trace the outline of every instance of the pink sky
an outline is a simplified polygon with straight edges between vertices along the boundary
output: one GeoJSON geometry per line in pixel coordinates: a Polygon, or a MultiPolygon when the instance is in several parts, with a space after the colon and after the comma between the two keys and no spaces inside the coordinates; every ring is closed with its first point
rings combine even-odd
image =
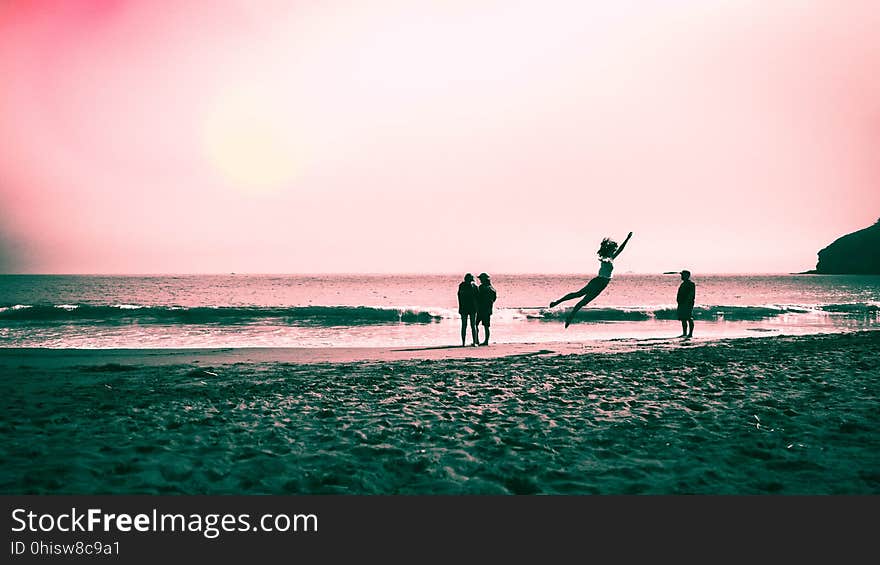
{"type": "Polygon", "coordinates": [[[788,272],[814,267],[816,251],[840,235],[872,224],[880,215],[880,13],[876,2],[737,1],[625,2],[467,0],[346,2],[81,0],[77,2],[5,0],[0,12],[0,270],[53,273],[284,272],[594,272],[599,239],[636,232],[617,271],[788,272]]]}

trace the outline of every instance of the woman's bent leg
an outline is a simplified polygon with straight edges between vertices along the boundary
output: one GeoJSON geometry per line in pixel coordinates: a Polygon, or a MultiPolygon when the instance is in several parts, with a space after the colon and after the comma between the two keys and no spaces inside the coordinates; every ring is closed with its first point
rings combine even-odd
{"type": "Polygon", "coordinates": [[[584,297],[573,307],[571,312],[566,316],[565,327],[568,327],[576,314],[580,309],[598,296],[604,290],[607,285],[607,280],[603,281],[600,279],[593,279],[584,290],[586,291],[584,297]]]}

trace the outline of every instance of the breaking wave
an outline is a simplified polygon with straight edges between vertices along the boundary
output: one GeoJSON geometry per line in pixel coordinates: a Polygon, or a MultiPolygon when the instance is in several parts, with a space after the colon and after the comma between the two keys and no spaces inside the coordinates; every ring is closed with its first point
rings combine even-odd
{"type": "MultiPolygon", "coordinates": [[[[814,305],[776,305],[742,306],[710,305],[693,307],[693,316],[695,320],[710,321],[756,321],[788,315],[812,315],[816,316],[843,315],[853,317],[877,319],[880,308],[877,304],[861,303],[846,304],[814,305]]],[[[677,320],[677,310],[673,305],[660,307],[630,308],[584,308],[575,316],[576,320],[584,322],[647,321],[652,319],[661,320],[677,320]]],[[[564,318],[569,314],[570,308],[549,310],[545,309],[523,310],[524,317],[530,319],[554,321],[564,318]]]]}
{"type": "MultiPolygon", "coordinates": [[[[33,325],[77,323],[97,325],[150,324],[244,325],[265,323],[274,325],[313,326],[319,327],[402,324],[427,324],[460,317],[455,310],[439,307],[309,306],[274,307],[250,306],[196,307],[168,306],[60,304],[56,305],[0,305],[0,325],[20,324],[33,325]]],[[[706,321],[758,321],[788,315],[837,316],[875,320],[880,319],[880,307],[875,302],[819,305],[777,305],[743,306],[704,305],[693,308],[694,319],[706,321]]],[[[669,305],[629,308],[602,307],[582,309],[574,318],[580,322],[637,322],[655,320],[673,320],[677,318],[676,307],[669,305]]],[[[493,318],[511,321],[558,321],[570,313],[570,308],[496,308],[493,318]]]]}
{"type": "Polygon", "coordinates": [[[219,324],[224,325],[248,324],[272,321],[292,325],[332,326],[401,323],[433,323],[444,317],[444,312],[405,308],[384,308],[360,306],[230,307],[139,306],[127,304],[107,305],[64,304],[60,305],[19,305],[0,307],[0,323],[10,321],[38,323],[68,322],[101,323],[219,324]]]}

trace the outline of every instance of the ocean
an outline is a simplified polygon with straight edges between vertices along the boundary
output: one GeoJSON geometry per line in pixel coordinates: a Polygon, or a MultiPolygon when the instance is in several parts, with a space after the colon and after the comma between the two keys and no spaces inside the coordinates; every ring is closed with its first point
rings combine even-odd
{"type": "MultiPolygon", "coordinates": [[[[0,347],[82,348],[87,349],[124,348],[281,347],[387,347],[459,345],[460,321],[455,290],[463,275],[226,275],[109,276],[73,275],[0,275],[0,347]]],[[[693,276],[697,287],[695,338],[714,338],[831,333],[880,327],[880,276],[742,275],[693,276]]],[[[525,343],[662,338],[678,336],[681,328],[674,315],[678,275],[616,275],[604,292],[580,312],[573,325],[564,330],[563,319],[576,300],[550,309],[547,303],[583,286],[592,275],[496,275],[491,280],[499,295],[492,320],[491,343],[525,343]]]]}
{"type": "Polygon", "coordinates": [[[681,341],[673,304],[680,279],[672,275],[621,275],[565,330],[563,321],[570,305],[549,309],[547,303],[585,284],[586,276],[493,275],[498,297],[490,347],[461,349],[456,290],[462,275],[200,276],[0,276],[0,434],[0,494],[880,494],[879,331],[879,321],[880,277],[765,275],[697,276],[696,339],[681,341]],[[25,347],[82,348],[51,351],[25,347]]]}

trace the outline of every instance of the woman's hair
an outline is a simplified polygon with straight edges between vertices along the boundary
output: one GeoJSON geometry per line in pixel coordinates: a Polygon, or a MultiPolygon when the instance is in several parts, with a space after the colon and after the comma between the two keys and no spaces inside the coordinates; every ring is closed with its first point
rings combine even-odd
{"type": "Polygon", "coordinates": [[[611,258],[618,249],[618,243],[613,240],[609,238],[604,238],[601,243],[598,251],[597,252],[600,257],[607,258],[611,258]]]}

